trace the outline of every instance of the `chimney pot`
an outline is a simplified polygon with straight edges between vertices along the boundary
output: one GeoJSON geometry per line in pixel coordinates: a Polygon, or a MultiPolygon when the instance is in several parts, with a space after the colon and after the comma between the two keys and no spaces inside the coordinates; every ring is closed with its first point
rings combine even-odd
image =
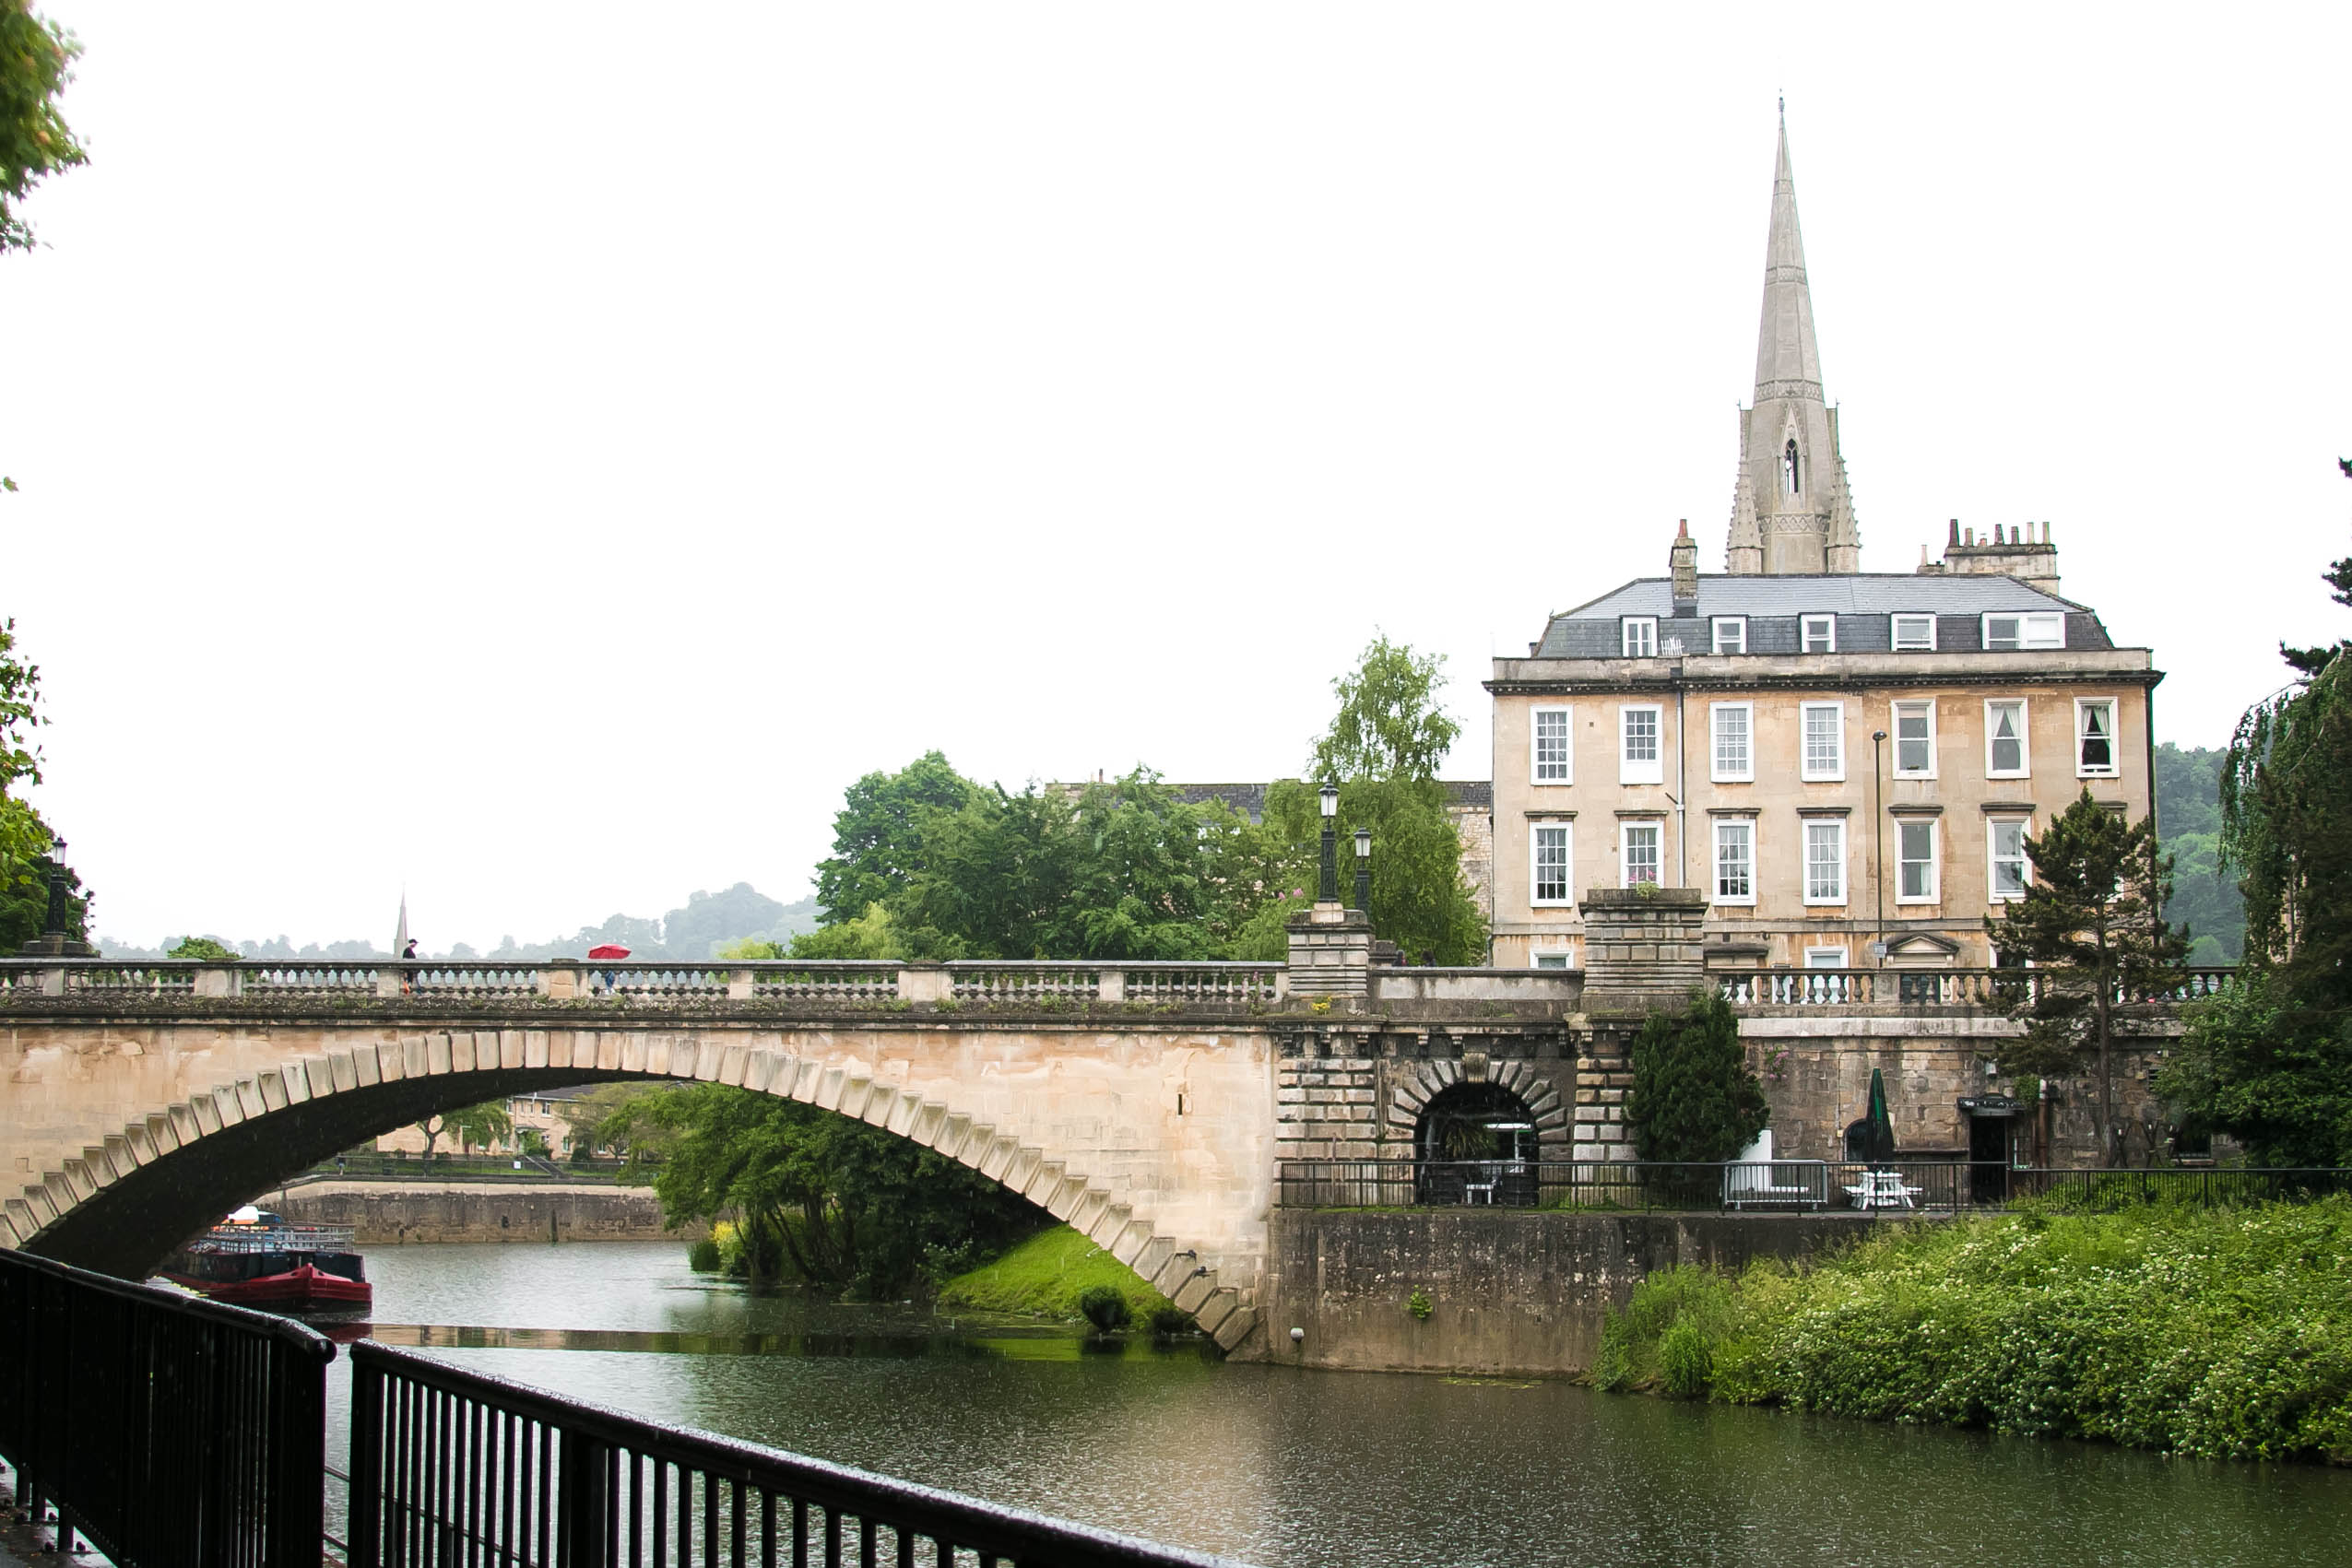
{"type": "Polygon", "coordinates": [[[1947,547],[1956,547],[1960,542],[1960,527],[1957,518],[1950,520],[1950,529],[1947,547]]]}

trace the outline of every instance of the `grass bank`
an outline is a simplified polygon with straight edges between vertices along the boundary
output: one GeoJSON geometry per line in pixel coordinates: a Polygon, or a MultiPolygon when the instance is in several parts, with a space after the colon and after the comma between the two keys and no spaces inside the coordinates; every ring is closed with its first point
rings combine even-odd
{"type": "Polygon", "coordinates": [[[1651,1275],[1607,1324],[1593,1381],[1609,1387],[1795,1408],[1868,1419],[1978,1427],[2006,1433],[2087,1438],[2202,1457],[2315,1458],[2352,1465],[2352,1200],[2334,1198],[2306,1204],[2213,1210],[2158,1205],[2107,1215],[2039,1212],[1908,1225],[1806,1264],[1760,1263],[1733,1277],[1685,1267],[1651,1275]]]}
{"type": "Polygon", "coordinates": [[[1103,1284],[1117,1290],[1126,1298],[1137,1324],[1150,1323],[1154,1309],[1170,1306],[1169,1302],[1093,1241],[1066,1226],[1058,1225],[1028,1239],[995,1260],[949,1279],[938,1297],[941,1305],[1071,1318],[1079,1316],[1078,1297],[1090,1287],[1103,1284]]]}

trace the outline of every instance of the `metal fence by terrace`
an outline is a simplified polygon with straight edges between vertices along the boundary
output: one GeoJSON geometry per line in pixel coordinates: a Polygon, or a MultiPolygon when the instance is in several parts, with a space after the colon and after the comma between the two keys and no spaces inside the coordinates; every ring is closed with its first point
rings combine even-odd
{"type": "Polygon", "coordinates": [[[1879,1166],[1843,1161],[1673,1162],[1497,1160],[1444,1161],[1408,1159],[1284,1161],[1278,1167],[1276,1201],[1289,1208],[1407,1208],[1480,1207],[1634,1211],[1739,1211],[1854,1209],[1880,1212],[1949,1210],[1968,1205],[1972,1165],[1960,1161],[1899,1161],[1879,1166]]]}
{"type": "Polygon", "coordinates": [[[760,1446],[645,1421],[363,1341],[354,1346],[349,1568],[753,1568],[931,1563],[940,1568],[1006,1563],[1109,1568],[1113,1565],[1211,1565],[1225,1562],[760,1446]]]}
{"type": "Polygon", "coordinates": [[[1879,1216],[1992,1208],[2021,1199],[2046,1200],[2051,1207],[2112,1211],[2153,1203],[2216,1207],[2299,1201],[2352,1191],[2352,1169],[2245,1169],[2180,1167],[2116,1170],[2020,1169],[1997,1161],[1904,1161],[1878,1163],[1812,1161],[1690,1163],[1495,1160],[1448,1161],[1408,1160],[1287,1160],[1277,1166],[1277,1202],[1285,1207],[1365,1208],[1474,1207],[1650,1212],[1865,1212],[1879,1216]]]}
{"type": "Polygon", "coordinates": [[[18,1473],[20,1507],[56,1506],[61,1534],[76,1530],[120,1568],[316,1568],[323,1534],[325,1378],[335,1347],[316,1332],[282,1318],[112,1279],[21,1253],[0,1249],[0,1454],[18,1473]]]}
{"type": "Polygon", "coordinates": [[[2089,1211],[2110,1211],[2153,1204],[2171,1204],[2210,1208],[2305,1201],[2327,1196],[2352,1194],[2352,1168],[2183,1167],[2136,1169],[2039,1169],[2011,1172],[2012,1197],[2045,1198],[2053,1206],[2089,1211]]]}

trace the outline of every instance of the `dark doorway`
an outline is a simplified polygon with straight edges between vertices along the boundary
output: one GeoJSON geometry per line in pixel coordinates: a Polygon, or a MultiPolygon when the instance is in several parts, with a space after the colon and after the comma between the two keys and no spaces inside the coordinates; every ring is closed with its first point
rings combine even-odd
{"type": "Polygon", "coordinates": [[[1495,1084],[1464,1082],[1446,1088],[1424,1107],[1415,1128],[1417,1198],[1423,1204],[1471,1204],[1532,1205],[1537,1199],[1537,1138],[1531,1110],[1519,1095],[1495,1084]]]}
{"type": "Polygon", "coordinates": [[[2009,1139],[2013,1118],[2006,1115],[1992,1115],[1971,1111],[1968,1115],[1970,1200],[1977,1204],[1990,1204],[2006,1201],[2009,1185],[2009,1139]]]}

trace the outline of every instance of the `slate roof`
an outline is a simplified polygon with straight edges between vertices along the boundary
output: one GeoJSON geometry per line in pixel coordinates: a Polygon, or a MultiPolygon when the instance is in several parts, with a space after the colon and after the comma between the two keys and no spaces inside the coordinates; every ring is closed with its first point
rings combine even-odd
{"type": "Polygon", "coordinates": [[[1838,617],[1836,646],[1839,653],[1890,652],[1890,617],[1896,613],[1936,614],[1937,652],[1981,652],[1981,614],[2056,610],[2066,615],[2065,647],[2070,650],[2105,650],[2114,645],[2097,616],[2089,609],[2003,575],[1901,573],[1897,574],[1700,575],[1696,607],[1675,607],[1669,577],[1639,579],[1552,619],[1534,656],[1542,658],[1608,658],[1622,654],[1621,617],[1658,617],[1660,644],[1678,635],[1691,654],[1706,654],[1711,646],[1710,619],[1719,616],[1746,616],[1748,654],[1791,654],[1801,652],[1800,617],[1828,612],[1838,617]]]}

